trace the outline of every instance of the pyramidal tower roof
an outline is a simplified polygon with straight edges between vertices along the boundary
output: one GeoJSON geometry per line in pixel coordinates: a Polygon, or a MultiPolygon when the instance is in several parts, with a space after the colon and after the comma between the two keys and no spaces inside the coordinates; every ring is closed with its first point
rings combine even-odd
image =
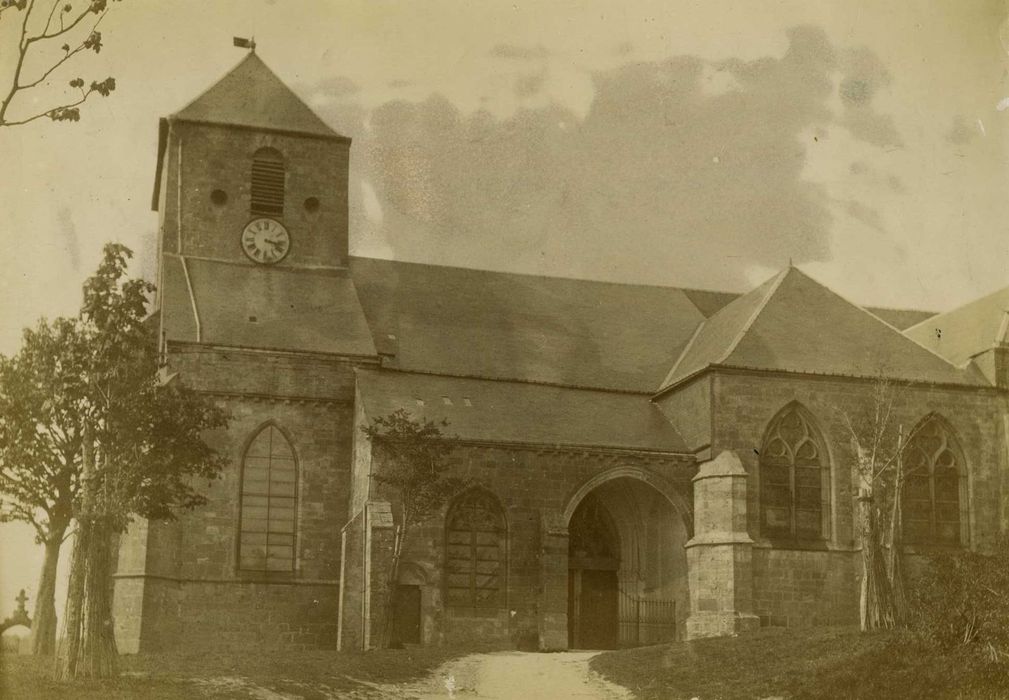
{"type": "Polygon", "coordinates": [[[873,377],[883,373],[903,380],[957,384],[986,384],[977,371],[959,368],[860,307],[850,302],[795,268],[790,266],[755,289],[731,302],[701,324],[669,373],[660,391],[670,388],[714,365],[763,370],[795,371],[831,375],[873,377]]]}
{"type": "Polygon", "coordinates": [[[172,120],[214,123],[278,131],[293,132],[332,138],[344,138],[323,122],[254,52],[250,52],[243,60],[211,87],[181,110],[171,116],[172,120]]]}

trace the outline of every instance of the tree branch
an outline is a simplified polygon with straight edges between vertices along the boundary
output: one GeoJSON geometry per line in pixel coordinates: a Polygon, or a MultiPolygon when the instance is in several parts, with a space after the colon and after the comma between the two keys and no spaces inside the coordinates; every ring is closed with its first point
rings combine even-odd
{"type": "Polygon", "coordinates": [[[46,116],[51,116],[57,114],[62,111],[72,109],[84,103],[87,99],[94,91],[90,87],[87,91],[81,90],[82,94],[82,98],[74,102],[58,106],[44,112],[32,116],[22,120],[12,121],[4,121],[0,122],[0,126],[13,126],[26,124],[46,116]]]}
{"type": "Polygon", "coordinates": [[[56,11],[57,7],[59,7],[61,0],[54,0],[44,29],[43,28],[43,33],[48,32],[52,22],[53,17],[56,11]]]}
{"type": "Polygon", "coordinates": [[[34,5],[34,0],[31,0],[26,9],[22,22],[20,37],[18,41],[18,55],[13,73],[11,81],[11,86],[7,94],[0,102],[0,125],[6,125],[5,116],[11,102],[18,90],[18,85],[25,58],[28,48],[26,41],[28,21],[34,5]]]}
{"type": "MultiPolygon", "coordinates": [[[[48,23],[42,34],[31,37],[29,37],[26,43],[26,47],[31,44],[60,36],[70,31],[80,24],[87,15],[92,13],[90,5],[76,17],[71,24],[64,26],[61,14],[61,27],[59,31],[48,33],[48,23]]],[[[104,9],[100,14],[95,26],[101,19],[108,10],[104,9]]]]}
{"type": "MultiPolygon", "coordinates": [[[[94,12],[94,5],[90,3],[67,26],[63,22],[63,13],[60,13],[60,28],[56,31],[51,31],[54,14],[60,5],[60,0],[56,0],[50,10],[45,26],[40,34],[30,35],[28,31],[29,20],[35,7],[35,0],[29,0],[22,23],[20,37],[18,44],[18,56],[11,80],[10,88],[5,96],[0,102],[0,127],[23,125],[47,116],[55,120],[77,120],[79,115],[73,112],[79,105],[83,104],[92,93],[96,91],[93,86],[86,91],[82,89],[82,98],[76,101],[55,106],[45,111],[23,119],[12,121],[6,119],[7,112],[16,95],[39,85],[72,57],[87,48],[100,49],[100,36],[96,42],[96,46],[88,45],[108,11],[107,6],[99,12],[94,12]],[[38,79],[22,84],[21,80],[26,56],[31,46],[40,41],[56,38],[69,32],[79,25],[90,14],[97,14],[97,18],[91,28],[86,39],[42,73],[38,79]]],[[[108,92],[97,90],[104,95],[108,92]]]]}
{"type": "Polygon", "coordinates": [[[84,49],[84,45],[82,42],[81,44],[69,52],[41,75],[38,79],[30,83],[24,85],[20,85],[16,88],[19,90],[26,90],[35,87],[41,83],[52,73],[72,57],[84,49]]]}

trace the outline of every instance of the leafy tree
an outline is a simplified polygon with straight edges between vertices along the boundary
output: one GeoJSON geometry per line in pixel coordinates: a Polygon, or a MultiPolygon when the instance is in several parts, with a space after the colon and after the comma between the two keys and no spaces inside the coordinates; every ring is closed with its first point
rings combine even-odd
{"type": "Polygon", "coordinates": [[[111,643],[110,601],[87,599],[95,591],[110,591],[111,561],[95,566],[94,561],[110,555],[114,536],[125,529],[133,515],[155,519],[172,518],[175,510],[200,505],[206,501],[193,486],[195,480],[216,478],[224,462],[202,439],[203,432],[225,426],[225,414],[176,380],[167,380],[160,368],[155,327],[145,320],[147,299],[154,286],[142,280],[125,278],[129,249],[119,244],[107,244],[97,272],[85,283],[83,308],[78,318],[61,318],[25,331],[23,348],[13,358],[0,358],[0,488],[4,518],[30,523],[47,550],[36,601],[33,647],[38,653],[52,652],[55,635],[54,592],[58,553],[72,520],[77,523],[66,624],[66,653],[75,658],[71,676],[113,672],[114,666],[89,668],[79,659],[111,643]],[[108,639],[86,643],[89,631],[106,627],[108,639]]]}
{"type": "Polygon", "coordinates": [[[394,533],[393,549],[387,582],[389,592],[379,646],[384,648],[389,645],[394,618],[400,563],[404,544],[416,525],[430,519],[450,499],[465,486],[465,481],[445,474],[450,464],[446,459],[455,446],[442,431],[448,424],[444,421],[439,423],[416,419],[404,409],[399,409],[386,416],[378,417],[362,429],[372,443],[379,458],[377,468],[371,477],[387,490],[398,511],[394,533]]]}
{"type": "Polygon", "coordinates": [[[0,517],[0,521],[17,519],[34,527],[37,542],[44,547],[44,558],[35,599],[31,640],[32,653],[51,654],[54,649],[56,626],[54,599],[59,552],[70,526],[74,501],[79,490],[81,450],[80,420],[86,401],[83,373],[87,355],[87,340],[78,319],[59,318],[51,323],[41,320],[35,329],[24,329],[22,349],[13,358],[0,357],[0,517]]]}
{"type": "Polygon", "coordinates": [[[9,112],[16,97],[45,85],[52,74],[82,52],[99,53],[102,47],[102,35],[98,28],[110,8],[108,0],[0,0],[0,30],[9,33],[17,42],[11,51],[0,49],[0,54],[14,56],[13,69],[0,85],[0,127],[22,125],[47,116],[54,121],[79,121],[80,106],[93,95],[107,96],[117,87],[113,77],[88,82],[79,76],[67,81],[71,92],[52,99],[57,103],[41,111],[33,111],[23,116],[10,116],[9,112]],[[58,49],[55,44],[64,41],[58,49]]]}

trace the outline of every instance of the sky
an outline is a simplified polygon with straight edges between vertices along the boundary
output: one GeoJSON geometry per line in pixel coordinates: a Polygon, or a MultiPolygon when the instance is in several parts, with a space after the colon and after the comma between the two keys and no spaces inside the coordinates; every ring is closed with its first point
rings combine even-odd
{"type": "MultiPolygon", "coordinates": [[[[0,354],[16,353],[22,328],[40,317],[75,313],[82,281],[95,269],[104,241],[119,240],[135,250],[134,272],[154,277],[157,215],[150,210],[159,118],[179,110],[243,58],[232,36],[255,36],[258,55],[337,131],[352,138],[351,254],[472,267],[626,282],[743,291],[791,262],[848,298],[866,305],[945,310],[1009,284],[1009,147],[1009,32],[1006,0],[871,1],[760,0],[746,3],[678,0],[509,2],[258,0],[123,0],[102,21],[103,51],[63,66],[39,94],[20,97],[14,113],[46,108],[69,79],[116,77],[116,92],[85,104],[79,124],[40,122],[0,131],[0,354]]],[[[0,529],[0,617],[10,611],[17,588],[33,589],[41,558],[22,527],[4,524],[0,529]]],[[[10,74],[13,25],[0,16],[0,87],[10,74]]]]}

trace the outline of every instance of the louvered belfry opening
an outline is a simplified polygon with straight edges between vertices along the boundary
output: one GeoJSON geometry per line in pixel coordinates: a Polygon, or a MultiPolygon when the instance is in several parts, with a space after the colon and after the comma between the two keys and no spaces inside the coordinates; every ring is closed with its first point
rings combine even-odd
{"type": "Polygon", "coordinates": [[[253,156],[251,176],[251,194],[250,211],[252,215],[277,217],[283,215],[284,208],[285,172],[282,154],[276,150],[271,148],[261,148],[253,156]]]}

